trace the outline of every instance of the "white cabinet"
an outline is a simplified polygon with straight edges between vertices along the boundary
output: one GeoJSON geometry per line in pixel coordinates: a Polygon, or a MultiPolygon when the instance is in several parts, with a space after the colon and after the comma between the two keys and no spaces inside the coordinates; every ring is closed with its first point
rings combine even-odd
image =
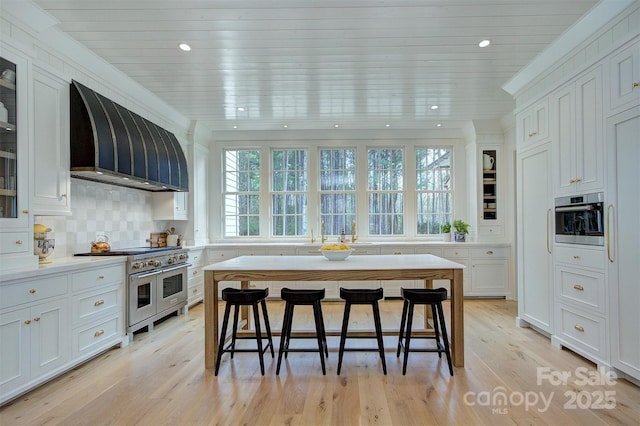
{"type": "Polygon", "coordinates": [[[640,100],[640,40],[625,48],[611,58],[609,62],[610,70],[610,109],[612,113],[619,112],[627,108],[637,105],[640,100]]]}
{"type": "Polygon", "coordinates": [[[554,257],[555,283],[555,328],[551,343],[559,347],[566,347],[597,363],[606,367],[610,365],[607,342],[608,336],[608,311],[607,294],[605,286],[604,261],[604,250],[600,246],[558,245],[554,257]]]}
{"type": "Polygon", "coordinates": [[[509,252],[507,248],[484,248],[480,249],[471,249],[471,274],[470,287],[464,296],[502,296],[506,297],[509,296],[509,252]]]}
{"type": "Polygon", "coordinates": [[[203,300],[204,294],[204,275],[202,268],[207,265],[206,251],[201,248],[196,249],[191,249],[189,252],[189,262],[191,266],[188,269],[188,306],[191,306],[203,300]]]}
{"type": "Polygon", "coordinates": [[[71,215],[70,205],[69,138],[69,83],[38,67],[34,67],[33,98],[34,118],[33,123],[34,129],[33,174],[33,188],[32,207],[34,214],[45,215],[71,215]]]}
{"type": "Polygon", "coordinates": [[[526,146],[547,139],[549,133],[548,126],[548,108],[547,99],[545,98],[532,106],[518,113],[516,119],[517,142],[519,146],[526,146]]]}
{"type": "Polygon", "coordinates": [[[193,172],[192,176],[193,200],[193,234],[194,244],[200,244],[209,242],[208,229],[208,205],[207,201],[208,187],[208,150],[196,144],[194,148],[193,172]]]}
{"type": "Polygon", "coordinates": [[[608,177],[608,196],[606,246],[608,261],[608,276],[612,329],[611,344],[611,361],[613,366],[623,372],[640,380],[640,308],[640,287],[639,283],[640,271],[640,245],[638,241],[640,230],[638,215],[640,208],[640,146],[637,141],[640,130],[640,106],[636,106],[609,119],[607,126],[609,172],[608,177]]]}
{"type": "Polygon", "coordinates": [[[555,178],[555,195],[571,194],[602,190],[604,186],[604,161],[602,69],[598,66],[551,95],[551,115],[552,139],[555,146],[554,164],[555,178]]]}
{"type": "Polygon", "coordinates": [[[519,152],[517,160],[517,216],[518,312],[517,322],[521,326],[532,325],[548,333],[553,332],[553,286],[552,263],[552,213],[551,158],[551,143],[546,143],[529,150],[519,152]]]}
{"type": "Polygon", "coordinates": [[[152,220],[188,220],[188,209],[187,202],[188,192],[157,192],[152,194],[153,205],[152,220]]]}
{"type": "Polygon", "coordinates": [[[0,70],[8,69],[15,72],[15,83],[0,79],[0,100],[7,111],[7,119],[0,121],[0,241],[0,270],[4,271],[21,268],[33,268],[37,266],[38,258],[33,253],[33,221],[30,212],[29,181],[29,154],[30,148],[29,125],[30,127],[28,97],[31,90],[31,63],[11,47],[0,41],[0,70]]]}
{"type": "Polygon", "coordinates": [[[72,355],[75,361],[83,360],[122,342],[125,336],[124,311],[125,269],[124,264],[96,268],[88,268],[71,274],[72,328],[72,355]]]}
{"type": "Polygon", "coordinates": [[[45,278],[21,281],[0,287],[0,308],[5,308],[0,311],[0,361],[0,401],[17,388],[35,380],[61,366],[69,360],[69,318],[67,294],[68,290],[68,280],[66,274],[45,278]]]}

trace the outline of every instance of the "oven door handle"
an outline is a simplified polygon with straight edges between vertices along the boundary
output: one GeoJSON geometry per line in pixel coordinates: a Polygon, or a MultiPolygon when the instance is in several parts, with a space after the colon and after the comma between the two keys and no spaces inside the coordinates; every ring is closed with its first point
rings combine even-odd
{"type": "Polygon", "coordinates": [[[583,205],[581,206],[574,206],[560,207],[556,207],[555,210],[557,212],[571,212],[588,211],[592,211],[595,209],[593,205],[583,205]]]}
{"type": "Polygon", "coordinates": [[[155,270],[148,273],[137,275],[132,275],[131,278],[134,279],[144,278],[155,275],[157,275],[162,271],[156,270],[155,270]]]}
{"type": "Polygon", "coordinates": [[[162,269],[162,272],[169,272],[180,269],[185,268],[192,265],[190,265],[185,263],[176,266],[164,269],[162,269]]]}

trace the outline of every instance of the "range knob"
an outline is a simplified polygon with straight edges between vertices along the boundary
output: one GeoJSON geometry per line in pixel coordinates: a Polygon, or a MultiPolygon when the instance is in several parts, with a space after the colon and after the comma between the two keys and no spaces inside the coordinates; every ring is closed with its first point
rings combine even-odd
{"type": "Polygon", "coordinates": [[[179,260],[183,260],[187,259],[188,256],[185,254],[180,254],[179,256],[179,260]]]}
{"type": "Polygon", "coordinates": [[[169,265],[173,264],[174,262],[175,264],[176,258],[174,257],[170,257],[167,262],[168,262],[169,265]]]}
{"type": "Polygon", "coordinates": [[[162,266],[162,262],[157,260],[152,263],[155,265],[153,266],[158,267],[162,266]]]}
{"type": "Polygon", "coordinates": [[[136,270],[140,269],[143,265],[142,265],[138,262],[132,264],[132,269],[136,270]]]}

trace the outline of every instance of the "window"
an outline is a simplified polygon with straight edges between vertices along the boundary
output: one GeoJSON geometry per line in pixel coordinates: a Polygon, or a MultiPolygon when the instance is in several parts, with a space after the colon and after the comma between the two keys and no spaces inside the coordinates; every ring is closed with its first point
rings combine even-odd
{"type": "Polygon", "coordinates": [[[307,227],[307,192],[308,188],[307,175],[307,150],[282,150],[272,149],[271,175],[272,221],[272,232],[274,236],[305,236],[307,227]]]}
{"type": "Polygon", "coordinates": [[[224,180],[223,200],[224,206],[224,235],[228,237],[249,236],[260,236],[259,220],[260,192],[260,154],[258,150],[225,150],[223,170],[224,180]]]}
{"type": "Polygon", "coordinates": [[[417,235],[423,235],[436,234],[440,233],[440,224],[451,223],[452,203],[452,193],[451,178],[452,174],[451,163],[451,148],[417,148],[416,153],[416,209],[417,235]]]}
{"type": "Polygon", "coordinates": [[[404,167],[402,149],[381,148],[383,149],[369,149],[367,154],[368,160],[368,195],[369,235],[402,235],[404,231],[404,204],[403,191],[404,183],[403,179],[404,167]]]}
{"type": "Polygon", "coordinates": [[[352,234],[352,226],[356,218],[356,149],[321,149],[319,155],[319,164],[320,180],[319,189],[321,221],[324,225],[325,235],[338,235],[343,231],[347,234],[352,234]]]}

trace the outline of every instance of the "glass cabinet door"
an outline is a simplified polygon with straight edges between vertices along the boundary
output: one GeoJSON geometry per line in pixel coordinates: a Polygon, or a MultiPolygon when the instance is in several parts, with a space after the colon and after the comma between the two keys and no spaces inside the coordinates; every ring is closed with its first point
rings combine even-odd
{"type": "Polygon", "coordinates": [[[17,94],[16,85],[17,73],[16,64],[0,57],[0,176],[0,218],[18,218],[18,207],[17,187],[18,183],[17,144],[17,94]]]}
{"type": "Polygon", "coordinates": [[[482,150],[482,195],[482,218],[486,221],[496,221],[498,218],[498,201],[497,166],[497,150],[482,150]]]}

